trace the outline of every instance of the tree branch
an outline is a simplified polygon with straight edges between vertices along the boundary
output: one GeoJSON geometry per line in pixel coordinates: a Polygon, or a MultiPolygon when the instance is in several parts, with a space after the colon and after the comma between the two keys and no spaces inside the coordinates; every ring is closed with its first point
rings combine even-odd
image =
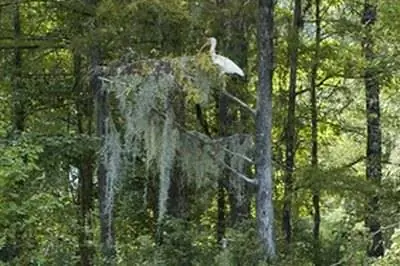
{"type": "Polygon", "coordinates": [[[254,164],[255,162],[253,160],[246,156],[245,155],[234,152],[224,147],[223,146],[223,150],[230,154],[234,156],[237,156],[241,158],[249,163],[254,164]]]}
{"type": "Polygon", "coordinates": [[[256,113],[254,109],[253,109],[241,100],[238,98],[229,93],[225,90],[223,90],[223,93],[227,96],[232,100],[237,103],[252,114],[253,117],[255,117],[256,113]]]}
{"type": "Polygon", "coordinates": [[[229,170],[233,173],[237,175],[237,176],[241,178],[245,181],[249,183],[249,184],[256,185],[258,184],[257,180],[248,178],[248,177],[239,172],[227,164],[223,161],[219,159],[218,161],[227,169],[229,170]]]}
{"type": "Polygon", "coordinates": [[[304,89],[296,92],[296,96],[300,95],[306,92],[310,91],[310,89],[308,88],[306,89],[304,89]]]}

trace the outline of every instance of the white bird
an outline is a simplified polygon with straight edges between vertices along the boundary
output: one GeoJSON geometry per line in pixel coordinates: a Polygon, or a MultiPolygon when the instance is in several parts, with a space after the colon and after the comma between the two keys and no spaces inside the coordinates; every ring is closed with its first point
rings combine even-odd
{"type": "Polygon", "coordinates": [[[211,58],[214,64],[218,66],[222,73],[232,74],[236,74],[242,77],[244,77],[245,76],[243,70],[238,66],[231,60],[228,58],[218,54],[216,54],[215,49],[216,49],[217,41],[214,37],[210,37],[209,39],[208,37],[208,41],[202,48],[207,45],[210,44],[210,52],[211,58]]]}

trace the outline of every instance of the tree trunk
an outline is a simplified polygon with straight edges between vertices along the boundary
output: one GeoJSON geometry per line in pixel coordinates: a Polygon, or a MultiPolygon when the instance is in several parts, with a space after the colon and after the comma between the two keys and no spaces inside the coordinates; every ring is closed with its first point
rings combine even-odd
{"type": "Polygon", "coordinates": [[[274,0],[259,0],[259,14],[258,37],[259,61],[259,79],[257,100],[256,121],[256,152],[256,178],[258,183],[256,205],[258,234],[264,250],[266,259],[274,259],[276,256],[276,251],[274,235],[274,213],[272,197],[273,189],[272,162],[272,85],[274,62],[273,30],[274,26],[274,0]]]}
{"type": "MultiPolygon", "coordinates": [[[[318,118],[318,114],[317,97],[316,93],[317,87],[316,82],[318,78],[318,72],[320,56],[321,29],[320,6],[320,0],[315,0],[315,28],[316,26],[315,45],[314,60],[311,71],[311,85],[310,83],[311,91],[311,146],[312,144],[311,153],[311,164],[314,169],[318,169],[318,123],[317,125],[318,118]]],[[[318,266],[321,265],[320,260],[320,246],[319,242],[320,216],[320,193],[318,188],[314,188],[312,192],[313,212],[313,218],[314,222],[313,227],[314,253],[314,265],[318,266]]]]}
{"type": "MultiPolygon", "coordinates": [[[[229,181],[230,177],[226,169],[224,169],[221,175],[218,179],[217,204],[218,209],[217,220],[217,240],[220,245],[225,235],[226,225],[225,208],[225,189],[230,190],[229,185],[225,186],[229,181]]],[[[220,93],[217,106],[218,106],[218,112],[219,132],[219,136],[222,137],[226,136],[228,131],[228,100],[226,96],[222,93],[220,93]]]]}
{"type": "Polygon", "coordinates": [[[172,217],[180,219],[188,219],[188,200],[186,179],[179,165],[175,162],[172,170],[170,187],[169,192],[167,209],[167,213],[172,217]]]}
{"type": "Polygon", "coordinates": [[[284,194],[283,217],[283,229],[287,246],[287,251],[292,237],[291,212],[291,201],[293,190],[293,171],[295,162],[296,130],[295,126],[296,124],[295,114],[296,98],[297,74],[297,60],[299,37],[299,29],[301,22],[301,0],[295,0],[295,4],[293,12],[293,23],[289,37],[288,43],[289,51],[290,73],[289,89],[288,108],[287,118],[286,137],[286,165],[284,181],[284,194]]]}
{"type": "MultiPolygon", "coordinates": [[[[22,55],[21,48],[16,46],[14,49],[14,64],[13,87],[13,128],[15,132],[20,133],[24,131],[25,117],[24,94],[22,90],[21,76],[22,60],[22,55]]],[[[14,37],[16,45],[21,37],[21,31],[20,16],[19,5],[18,1],[15,1],[13,19],[14,37]]]]}
{"type": "MultiPolygon", "coordinates": [[[[189,185],[187,182],[187,178],[179,165],[177,160],[175,160],[174,165],[171,176],[171,181],[169,190],[168,203],[167,209],[168,214],[175,218],[182,219],[187,219],[189,214],[189,209],[188,203],[189,197],[188,193],[189,185]]],[[[180,124],[181,126],[185,126],[186,120],[186,115],[185,96],[182,94],[176,96],[175,101],[173,105],[176,122],[180,124]]]]}
{"type": "MultiPolygon", "coordinates": [[[[99,204],[100,226],[100,238],[101,254],[104,265],[115,265],[115,255],[116,257],[115,241],[114,222],[113,218],[114,206],[112,202],[109,202],[110,186],[107,176],[107,169],[102,157],[103,156],[98,156],[97,175],[97,180],[99,192],[99,204]]],[[[89,86],[94,95],[96,124],[96,134],[100,141],[100,147],[105,147],[106,123],[109,114],[108,105],[108,95],[106,91],[102,89],[101,83],[95,70],[101,64],[102,58],[101,49],[99,45],[99,41],[94,37],[88,55],[90,66],[89,86]]],[[[98,4],[99,0],[86,0],[86,4],[94,7],[98,4]]],[[[95,20],[92,27],[89,28],[90,33],[93,33],[98,25],[98,21],[95,20]]]]}
{"type": "MultiPolygon", "coordinates": [[[[376,6],[365,0],[362,22],[365,28],[365,35],[362,44],[362,46],[367,66],[364,71],[364,76],[366,95],[367,136],[366,167],[366,176],[368,180],[379,186],[381,181],[382,176],[381,155],[382,157],[381,137],[380,114],[380,103],[379,101],[380,91],[376,68],[374,65],[375,54],[373,50],[373,43],[372,28],[376,20],[376,6]]],[[[372,243],[368,250],[368,255],[374,257],[379,257],[384,255],[383,235],[380,229],[381,227],[378,215],[379,206],[378,195],[374,194],[369,200],[366,221],[366,226],[369,227],[372,238],[372,243]]]]}
{"type": "Polygon", "coordinates": [[[93,258],[94,252],[93,247],[91,243],[93,239],[92,228],[92,221],[93,197],[93,160],[90,155],[86,155],[85,157],[81,158],[81,164],[79,167],[79,183],[78,198],[79,208],[80,212],[78,217],[79,229],[79,243],[80,265],[84,266],[88,266],[93,265],[93,258]]]}
{"type": "MultiPolygon", "coordinates": [[[[227,187],[224,180],[228,180],[229,176],[227,174],[225,170],[223,170],[222,175],[218,178],[217,185],[217,214],[216,231],[217,243],[220,244],[225,235],[226,224],[225,213],[225,188],[227,187]]],[[[196,104],[196,115],[202,127],[204,132],[208,137],[212,138],[208,125],[207,121],[206,121],[201,109],[200,105],[196,104]]],[[[220,106],[222,97],[218,97],[220,98],[216,101],[216,108],[219,113],[218,123],[219,121],[219,135],[225,134],[223,132],[224,127],[222,127],[221,116],[222,115],[220,106]]],[[[224,107],[226,105],[223,103],[224,107]]]]}
{"type": "MultiPolygon", "coordinates": [[[[105,265],[114,265],[116,252],[115,247],[115,237],[113,215],[113,211],[114,207],[112,203],[108,202],[109,198],[108,199],[109,194],[108,190],[111,185],[107,182],[110,182],[107,177],[107,169],[100,155],[98,160],[97,179],[98,177],[99,195],[100,221],[100,236],[101,250],[105,265]]],[[[100,148],[105,146],[104,139],[106,132],[106,121],[108,116],[107,95],[106,91],[102,90],[100,81],[95,73],[91,78],[90,82],[95,94],[97,129],[97,135],[101,140],[100,148]]],[[[91,69],[93,69],[100,64],[100,52],[98,47],[95,47],[91,56],[91,69]]]]}
{"type": "MultiPolygon", "coordinates": [[[[92,152],[85,151],[83,155],[78,158],[76,163],[79,170],[78,200],[79,210],[78,216],[79,234],[78,238],[79,242],[79,247],[80,265],[93,265],[93,258],[94,252],[92,243],[93,239],[92,228],[93,193],[93,175],[94,171],[93,166],[94,162],[94,158],[91,156],[92,152]]],[[[79,134],[91,133],[92,124],[88,123],[88,128],[84,129],[82,122],[83,117],[91,121],[92,121],[91,117],[94,112],[85,112],[85,110],[92,110],[93,103],[90,102],[84,107],[80,97],[88,87],[82,85],[82,58],[77,51],[73,51],[74,77],[75,81],[74,86],[74,91],[76,95],[76,99],[75,103],[77,112],[77,126],[79,134]]]]}

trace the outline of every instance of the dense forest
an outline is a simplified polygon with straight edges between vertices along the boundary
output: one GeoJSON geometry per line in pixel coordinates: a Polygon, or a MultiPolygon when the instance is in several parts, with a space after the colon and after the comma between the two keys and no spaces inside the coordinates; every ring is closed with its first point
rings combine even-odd
{"type": "Polygon", "coordinates": [[[0,265],[294,265],[400,265],[400,138],[400,103],[400,2],[390,0],[11,0],[0,1],[0,265]]]}

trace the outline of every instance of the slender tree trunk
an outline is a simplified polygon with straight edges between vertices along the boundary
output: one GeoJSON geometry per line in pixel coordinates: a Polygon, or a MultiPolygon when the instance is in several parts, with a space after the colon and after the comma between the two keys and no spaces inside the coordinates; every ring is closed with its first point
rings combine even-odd
{"type": "Polygon", "coordinates": [[[94,252],[93,247],[91,243],[93,239],[92,232],[92,223],[93,195],[93,184],[92,180],[93,176],[93,160],[88,153],[81,161],[81,165],[79,167],[79,181],[78,196],[80,211],[78,219],[79,227],[79,243],[80,265],[84,266],[88,266],[93,265],[93,258],[94,252]]]}
{"type": "MultiPolygon", "coordinates": [[[[103,256],[105,265],[114,265],[116,252],[115,247],[115,236],[114,227],[113,210],[114,206],[109,200],[109,194],[108,190],[110,185],[107,176],[107,169],[100,155],[98,162],[97,174],[99,191],[100,225],[100,239],[102,255],[103,256]]],[[[93,88],[95,95],[96,110],[97,130],[97,135],[101,140],[100,147],[104,147],[104,139],[106,132],[106,121],[108,117],[108,111],[107,100],[108,96],[106,91],[101,89],[101,84],[96,74],[93,74],[90,80],[91,88],[93,88]]],[[[98,47],[94,47],[91,56],[91,69],[95,69],[96,66],[100,65],[100,52],[98,47]]]]}
{"type": "MultiPolygon", "coordinates": [[[[226,190],[228,193],[228,197],[230,197],[229,193],[230,189],[229,182],[230,176],[226,169],[224,169],[218,179],[217,188],[217,226],[216,230],[217,236],[217,244],[223,245],[222,239],[224,239],[225,235],[227,219],[226,216],[226,190]]],[[[218,118],[219,130],[218,134],[221,138],[228,134],[228,129],[230,122],[228,122],[228,102],[226,96],[221,92],[216,100],[216,105],[218,112],[218,118]]],[[[218,36],[222,37],[222,33],[224,33],[224,26],[223,26],[226,22],[225,16],[219,16],[219,22],[220,26],[218,29],[218,36]]],[[[225,4],[226,4],[224,0],[217,0],[216,5],[220,8],[224,8],[225,4]]]]}
{"type": "Polygon", "coordinates": [[[78,132],[81,134],[85,133],[84,132],[83,125],[83,119],[84,113],[83,111],[82,100],[84,93],[84,89],[82,76],[82,72],[81,72],[83,68],[82,61],[82,56],[76,51],[73,52],[74,84],[74,88],[75,106],[77,114],[77,124],[76,124],[78,132]]]}
{"type": "MultiPolygon", "coordinates": [[[[373,44],[372,28],[376,20],[376,5],[371,3],[367,0],[365,0],[362,21],[365,28],[365,36],[362,43],[362,47],[367,65],[364,72],[365,87],[366,93],[366,105],[367,127],[367,141],[366,178],[379,187],[382,176],[382,169],[381,160],[382,152],[380,114],[380,100],[379,102],[380,91],[376,68],[374,66],[375,54],[373,50],[373,44]]],[[[374,257],[379,257],[384,255],[383,235],[381,231],[381,227],[378,215],[379,205],[378,195],[374,194],[369,201],[366,222],[366,226],[369,227],[372,237],[372,243],[368,250],[368,255],[374,257]]]]}
{"type": "MultiPolygon", "coordinates": [[[[77,160],[77,164],[79,171],[78,201],[79,207],[78,221],[79,227],[79,247],[80,265],[93,265],[93,258],[94,252],[92,243],[93,239],[92,228],[93,193],[93,175],[94,171],[93,167],[94,163],[94,158],[91,156],[92,152],[85,151],[83,155],[77,160]]],[[[75,83],[74,86],[74,91],[77,95],[76,99],[77,121],[78,132],[81,134],[86,134],[85,130],[91,132],[92,123],[88,124],[88,128],[84,129],[82,122],[83,117],[87,118],[91,122],[92,111],[86,112],[92,109],[93,102],[86,103],[88,104],[84,108],[81,97],[84,92],[85,88],[82,83],[82,59],[76,50],[73,54],[74,72],[75,83]]]]}
{"type": "MultiPolygon", "coordinates": [[[[311,164],[314,169],[318,168],[318,123],[317,125],[318,118],[318,114],[317,97],[316,93],[317,87],[316,82],[318,78],[318,72],[320,57],[321,28],[320,7],[320,0],[315,0],[315,25],[316,29],[315,42],[315,47],[314,60],[311,71],[311,116],[311,142],[312,146],[311,151],[311,164]]],[[[313,218],[314,222],[313,227],[314,253],[314,264],[317,266],[321,265],[320,260],[320,246],[319,242],[320,216],[320,193],[318,188],[314,188],[312,192],[313,212],[313,218]]]]}
{"type": "MultiPolygon", "coordinates": [[[[169,191],[168,204],[167,208],[168,214],[175,218],[187,220],[188,219],[189,205],[188,207],[189,193],[188,195],[189,184],[186,182],[187,178],[176,160],[175,159],[174,165],[171,176],[171,181],[169,191]]],[[[186,122],[186,118],[185,114],[186,112],[185,99],[185,95],[177,95],[173,104],[174,111],[176,122],[185,127],[186,122]]]]}
{"type": "MultiPolygon", "coordinates": [[[[109,190],[112,185],[108,179],[107,169],[103,160],[102,156],[98,156],[97,175],[97,180],[99,192],[99,203],[100,225],[100,239],[101,253],[104,265],[115,265],[115,255],[116,257],[115,241],[114,220],[113,218],[114,206],[109,197],[110,195],[109,190]]],[[[106,122],[109,115],[108,104],[108,95],[106,91],[102,89],[101,83],[98,77],[99,74],[95,71],[102,61],[102,55],[100,46],[94,37],[94,40],[91,44],[88,56],[90,64],[90,70],[89,84],[94,96],[96,124],[96,134],[100,141],[100,148],[105,146],[106,122]]],[[[100,2],[97,0],[86,0],[86,4],[95,7],[100,2]]],[[[94,32],[99,22],[95,20],[92,27],[88,30],[94,32]]]]}
{"type": "MultiPolygon", "coordinates": [[[[20,133],[24,131],[25,117],[24,92],[23,94],[22,89],[21,77],[22,59],[22,53],[21,48],[16,46],[14,49],[14,64],[13,87],[13,128],[15,132],[20,133]]],[[[21,36],[20,11],[19,6],[19,1],[15,1],[13,19],[14,37],[16,45],[17,44],[21,36]]]]}
{"type": "Polygon", "coordinates": [[[293,172],[295,161],[296,131],[295,124],[296,126],[295,109],[296,103],[297,69],[297,60],[299,37],[299,29],[301,21],[301,0],[295,0],[295,4],[293,12],[293,23],[291,31],[289,35],[289,51],[290,73],[289,89],[288,108],[287,118],[286,137],[286,168],[284,182],[284,195],[283,218],[283,229],[287,246],[287,251],[292,237],[291,212],[291,201],[293,190],[293,172]]]}
{"type": "Polygon", "coordinates": [[[182,219],[188,219],[188,196],[187,191],[188,187],[186,182],[187,178],[185,178],[184,174],[179,165],[175,162],[172,170],[170,187],[169,189],[169,193],[167,207],[167,211],[170,216],[175,218],[182,219]]]}
{"type": "MultiPolygon", "coordinates": [[[[223,243],[221,242],[225,235],[226,225],[225,208],[225,186],[228,182],[230,178],[228,172],[224,169],[221,175],[218,179],[217,203],[218,208],[217,219],[217,239],[218,243],[223,243]]],[[[218,112],[219,132],[219,136],[222,137],[226,136],[228,131],[228,100],[226,96],[222,93],[220,93],[218,101],[218,112]]],[[[226,189],[230,189],[228,184],[226,189]]]]}
{"type": "MultiPolygon", "coordinates": [[[[228,176],[225,170],[223,170],[222,175],[218,178],[217,185],[217,212],[216,233],[217,243],[220,244],[225,235],[226,224],[225,213],[225,207],[226,203],[225,196],[225,188],[227,187],[224,180],[228,180],[228,176]]],[[[196,115],[202,127],[204,132],[208,137],[212,138],[208,125],[208,124],[203,115],[200,105],[196,104],[196,115]]],[[[223,133],[223,128],[221,120],[221,110],[220,106],[221,96],[216,102],[216,108],[219,112],[219,116],[218,120],[219,124],[219,134],[222,135],[223,133]]]]}
{"type": "Polygon", "coordinates": [[[274,28],[274,0],[259,0],[259,14],[258,37],[259,61],[259,79],[257,100],[256,121],[256,178],[258,183],[256,203],[256,216],[259,237],[264,249],[266,258],[271,259],[275,259],[276,255],[276,248],[274,236],[274,211],[272,197],[273,192],[272,149],[272,86],[274,62],[273,30],[274,28]]]}

